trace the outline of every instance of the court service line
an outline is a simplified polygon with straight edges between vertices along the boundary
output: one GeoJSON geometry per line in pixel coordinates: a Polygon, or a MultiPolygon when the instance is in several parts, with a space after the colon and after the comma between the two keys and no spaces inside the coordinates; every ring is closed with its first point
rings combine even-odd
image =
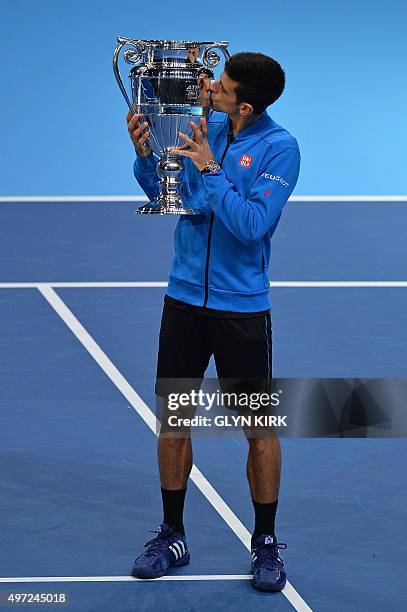
{"type": "MultiPolygon", "coordinates": [[[[0,203],[74,203],[123,202],[148,202],[147,196],[139,195],[124,196],[112,195],[84,195],[80,196],[0,196],[0,203]]],[[[306,203],[340,203],[344,202],[357,203],[377,203],[386,202],[388,203],[407,202],[407,195],[294,195],[289,198],[289,202],[306,203]]]]}
{"type": "Polygon", "coordinates": [[[55,582],[118,582],[127,581],[131,582],[138,581],[145,581],[151,583],[158,581],[217,581],[240,580],[248,580],[252,579],[252,575],[220,575],[168,575],[153,580],[147,579],[135,578],[131,576],[76,576],[72,577],[68,576],[48,576],[26,577],[0,577],[0,583],[35,583],[42,582],[46,583],[55,582]]]}
{"type": "MultiPolygon", "coordinates": [[[[157,435],[156,426],[159,422],[151,410],[145,403],[130,384],[64,302],[57,294],[52,287],[42,284],[38,290],[94,359],[117,388],[130,403],[139,415],[153,432],[157,435]]],[[[226,523],[250,552],[250,546],[251,534],[233,512],[198,468],[194,464],[191,473],[191,479],[226,523]]],[[[282,592],[297,612],[312,612],[311,608],[305,602],[291,584],[288,581],[282,592]]]]}
{"type": "MultiPolygon", "coordinates": [[[[63,288],[165,288],[169,285],[167,281],[122,281],[70,282],[6,282],[0,283],[0,289],[28,289],[44,287],[63,288]]],[[[373,281],[359,280],[357,281],[270,281],[270,287],[275,288],[407,288],[407,281],[373,281]]]]}

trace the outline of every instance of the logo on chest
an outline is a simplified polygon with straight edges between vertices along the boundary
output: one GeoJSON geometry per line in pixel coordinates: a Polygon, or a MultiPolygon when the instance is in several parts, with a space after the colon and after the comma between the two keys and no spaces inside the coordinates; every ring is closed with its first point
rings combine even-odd
{"type": "Polygon", "coordinates": [[[241,159],[240,160],[240,166],[248,168],[251,164],[253,160],[252,156],[251,156],[244,154],[243,154],[241,159]]]}

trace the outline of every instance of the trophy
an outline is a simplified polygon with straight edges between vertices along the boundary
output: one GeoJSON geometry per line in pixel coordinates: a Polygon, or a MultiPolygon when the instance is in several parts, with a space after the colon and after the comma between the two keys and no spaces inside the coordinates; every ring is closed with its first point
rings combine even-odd
{"type": "Polygon", "coordinates": [[[201,118],[209,111],[208,104],[203,98],[200,87],[205,78],[214,79],[214,73],[212,69],[218,65],[221,58],[216,49],[222,52],[226,61],[230,57],[227,50],[228,42],[198,42],[167,40],[137,40],[118,36],[113,58],[113,70],[121,91],[131,112],[142,115],[141,123],[147,121],[149,133],[148,145],[159,158],[156,169],[159,180],[159,196],[136,211],[141,214],[195,214],[192,209],[184,206],[180,194],[181,178],[183,167],[182,157],[170,151],[173,147],[178,148],[184,144],[179,138],[179,131],[191,135],[190,121],[199,124],[201,118]],[[129,73],[132,101],[127,93],[119,69],[119,58],[122,48],[128,47],[123,53],[124,61],[133,66],[129,73]]]}

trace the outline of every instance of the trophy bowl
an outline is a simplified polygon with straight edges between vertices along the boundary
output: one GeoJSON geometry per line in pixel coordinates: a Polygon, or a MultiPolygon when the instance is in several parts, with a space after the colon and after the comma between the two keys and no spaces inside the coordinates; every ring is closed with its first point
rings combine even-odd
{"type": "Polygon", "coordinates": [[[205,117],[209,109],[207,100],[203,94],[202,79],[214,79],[214,73],[212,69],[218,65],[221,58],[216,49],[222,53],[226,61],[230,57],[227,50],[228,42],[203,42],[164,40],[137,40],[118,36],[113,58],[113,70],[120,89],[131,112],[142,115],[141,122],[147,122],[150,135],[147,142],[152,151],[159,159],[156,166],[159,183],[159,194],[156,199],[140,207],[136,212],[143,214],[195,214],[192,208],[185,206],[180,195],[183,166],[182,157],[172,152],[172,148],[178,148],[184,144],[179,137],[180,131],[191,136],[190,121],[199,124],[201,117],[205,117]],[[126,90],[119,69],[120,52],[126,47],[123,53],[124,61],[133,66],[129,75],[130,81],[131,99],[126,90]]]}

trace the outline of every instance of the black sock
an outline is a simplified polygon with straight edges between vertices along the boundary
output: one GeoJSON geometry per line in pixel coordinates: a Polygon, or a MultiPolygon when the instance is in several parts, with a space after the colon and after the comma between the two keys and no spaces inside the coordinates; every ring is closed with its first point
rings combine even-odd
{"type": "Polygon", "coordinates": [[[164,515],[163,522],[174,527],[175,531],[184,534],[183,515],[185,496],[187,489],[175,490],[168,490],[161,488],[163,507],[163,513],[164,515]]]}
{"type": "Polygon", "coordinates": [[[254,532],[252,536],[252,546],[254,541],[254,540],[262,534],[275,535],[275,520],[278,502],[278,499],[271,503],[259,503],[253,500],[252,501],[255,513],[255,523],[254,532]]]}

